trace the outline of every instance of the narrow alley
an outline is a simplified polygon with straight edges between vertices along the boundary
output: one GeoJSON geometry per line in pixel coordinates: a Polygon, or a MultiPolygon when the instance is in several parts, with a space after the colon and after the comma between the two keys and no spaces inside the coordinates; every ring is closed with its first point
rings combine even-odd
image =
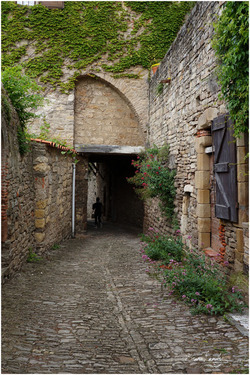
{"type": "Polygon", "coordinates": [[[248,339],[221,317],[201,316],[192,316],[186,306],[170,297],[161,288],[160,282],[145,272],[147,267],[143,262],[139,250],[139,239],[136,233],[104,223],[103,229],[90,228],[86,234],[63,242],[59,248],[51,249],[46,259],[36,263],[27,263],[19,274],[2,286],[2,373],[117,373],[241,373],[246,371],[248,356],[248,339]]]}

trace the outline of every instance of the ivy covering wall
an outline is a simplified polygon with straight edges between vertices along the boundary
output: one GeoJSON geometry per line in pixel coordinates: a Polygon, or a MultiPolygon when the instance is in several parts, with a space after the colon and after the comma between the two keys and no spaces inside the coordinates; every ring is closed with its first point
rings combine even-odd
{"type": "Polygon", "coordinates": [[[223,99],[226,101],[231,118],[234,122],[234,134],[237,138],[243,133],[248,132],[249,128],[249,1],[228,1],[225,5],[221,16],[215,25],[215,34],[213,40],[213,46],[219,61],[217,71],[223,99]]]}
{"type": "Polygon", "coordinates": [[[177,2],[163,1],[122,2],[112,1],[66,1],[64,9],[49,9],[41,5],[36,5],[32,7],[18,5],[10,1],[1,1],[2,15],[2,68],[15,65],[21,62],[24,69],[31,77],[36,78],[42,83],[59,86],[64,92],[74,88],[75,80],[87,66],[93,67],[93,71],[110,71],[115,78],[126,76],[132,78],[139,78],[139,76],[128,71],[130,67],[139,66],[148,69],[153,64],[158,62],[163,58],[183,23],[186,14],[194,6],[194,2],[186,1],[177,2]],[[65,69],[69,73],[67,81],[62,79],[65,69]]]}

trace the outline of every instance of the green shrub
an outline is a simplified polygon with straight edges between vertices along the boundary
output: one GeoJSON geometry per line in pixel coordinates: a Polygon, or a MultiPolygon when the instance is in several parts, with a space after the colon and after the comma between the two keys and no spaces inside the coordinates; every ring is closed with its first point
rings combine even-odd
{"type": "Polygon", "coordinates": [[[241,311],[244,305],[241,301],[242,299],[242,293],[237,287],[233,287],[230,292],[225,276],[222,275],[218,268],[216,263],[212,263],[206,262],[205,256],[191,252],[186,257],[183,262],[172,261],[172,269],[164,270],[164,274],[165,286],[169,288],[169,295],[173,294],[190,306],[193,313],[218,314],[223,314],[227,311],[241,311]]]}
{"type": "Polygon", "coordinates": [[[146,150],[137,157],[137,160],[132,160],[132,165],[136,168],[135,175],[127,179],[128,182],[135,185],[135,190],[141,199],[145,200],[156,197],[161,201],[159,205],[162,212],[167,218],[173,220],[174,218],[174,202],[176,191],[174,184],[175,180],[176,171],[168,167],[169,147],[170,146],[166,145],[160,148],[156,146],[146,150]]]}
{"type": "Polygon", "coordinates": [[[38,262],[42,260],[42,257],[40,257],[34,252],[33,252],[32,248],[29,248],[29,253],[27,258],[27,262],[30,263],[34,262],[38,262]]]}
{"type": "Polygon", "coordinates": [[[183,244],[181,238],[177,235],[174,237],[166,235],[162,235],[156,232],[153,228],[149,228],[150,234],[146,235],[142,235],[141,238],[145,245],[144,249],[146,256],[152,260],[158,260],[162,261],[162,264],[169,264],[170,260],[174,259],[178,261],[181,261],[183,254],[183,244]]]}
{"type": "Polygon", "coordinates": [[[43,96],[38,92],[41,91],[41,87],[36,84],[36,82],[22,72],[21,66],[7,67],[2,73],[2,82],[4,87],[7,92],[12,103],[18,114],[20,122],[21,127],[24,128],[30,119],[37,117],[37,116],[32,110],[36,109],[43,104],[44,100],[43,96]]]}
{"type": "Polygon", "coordinates": [[[36,84],[36,82],[22,72],[21,66],[7,67],[2,73],[2,82],[4,87],[8,94],[13,106],[17,112],[20,121],[20,125],[17,133],[19,145],[19,150],[21,155],[22,155],[29,150],[29,140],[30,138],[26,130],[26,126],[29,121],[33,118],[38,117],[33,111],[43,104],[44,100],[43,96],[38,92],[42,89],[36,84]]]}
{"type": "Polygon", "coordinates": [[[243,297],[242,292],[237,286],[230,287],[224,275],[223,275],[216,262],[212,262],[206,258],[204,254],[200,254],[192,251],[185,252],[184,246],[179,235],[179,231],[173,236],[162,235],[152,228],[149,228],[149,232],[145,235],[141,235],[142,243],[142,257],[144,261],[154,264],[158,261],[159,270],[162,272],[164,285],[168,288],[169,295],[173,295],[182,300],[191,307],[192,313],[219,314],[223,315],[227,311],[241,311],[245,305],[242,301],[243,297]]]}

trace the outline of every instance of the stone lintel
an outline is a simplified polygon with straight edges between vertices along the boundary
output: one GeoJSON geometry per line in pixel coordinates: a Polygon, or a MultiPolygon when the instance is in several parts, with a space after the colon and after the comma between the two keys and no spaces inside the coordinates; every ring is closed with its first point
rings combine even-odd
{"type": "Polygon", "coordinates": [[[80,153],[91,154],[137,154],[145,150],[146,149],[142,146],[129,146],[109,145],[90,145],[76,144],[75,146],[75,150],[80,153]]]}

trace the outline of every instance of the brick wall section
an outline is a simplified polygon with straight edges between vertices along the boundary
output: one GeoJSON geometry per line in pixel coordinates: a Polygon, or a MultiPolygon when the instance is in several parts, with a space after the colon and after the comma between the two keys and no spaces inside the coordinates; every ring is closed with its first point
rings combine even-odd
{"type": "Polygon", "coordinates": [[[21,268],[22,264],[27,258],[29,248],[35,249],[34,233],[35,229],[34,220],[34,208],[33,204],[34,200],[35,192],[32,163],[32,154],[28,153],[23,157],[20,156],[17,136],[18,116],[11,106],[10,102],[7,97],[6,93],[2,88],[2,95],[8,100],[11,111],[9,119],[4,110],[4,106],[2,106],[2,153],[1,157],[2,179],[2,269],[2,278],[6,278],[10,277],[21,268]]]}
{"type": "MultiPolygon", "coordinates": [[[[150,82],[149,97],[149,131],[148,136],[149,144],[161,146],[166,142],[170,145],[170,166],[176,169],[177,173],[175,183],[177,193],[175,203],[177,216],[184,240],[189,247],[205,248],[211,246],[211,217],[209,157],[205,152],[206,147],[212,146],[212,138],[209,134],[212,119],[227,112],[225,104],[218,99],[219,89],[215,76],[216,60],[211,44],[211,39],[213,35],[213,22],[221,11],[221,2],[197,2],[195,6],[157,70],[150,82]],[[163,83],[163,90],[158,90],[163,83]]],[[[243,270],[244,255],[242,222],[248,220],[247,174],[241,172],[247,168],[242,155],[246,155],[247,150],[243,139],[237,142],[237,152],[239,219],[237,224],[226,221],[220,221],[225,230],[225,252],[224,261],[228,261],[230,270],[243,270]]],[[[156,199],[145,206],[144,231],[151,225],[164,233],[171,233],[171,226],[161,216],[156,199]]]]}

